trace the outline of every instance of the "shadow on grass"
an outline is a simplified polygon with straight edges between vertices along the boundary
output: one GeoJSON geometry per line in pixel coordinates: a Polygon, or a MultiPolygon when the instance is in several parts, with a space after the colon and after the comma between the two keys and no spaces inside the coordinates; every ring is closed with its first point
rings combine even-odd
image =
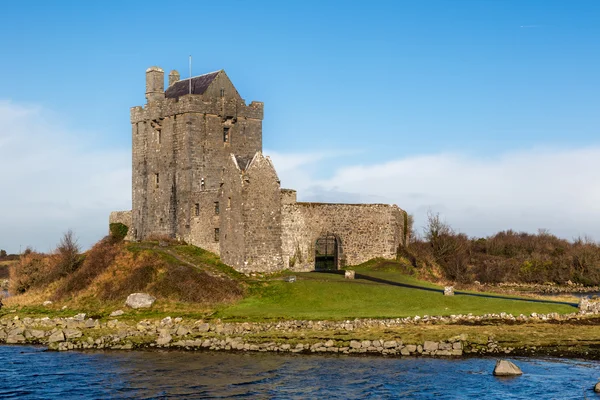
{"type": "MultiPolygon", "coordinates": [[[[561,305],[566,305],[578,308],[578,304],[576,303],[556,301],[537,299],[530,299],[513,297],[509,297],[497,295],[480,293],[476,293],[460,291],[455,290],[453,294],[458,295],[509,300],[515,300],[536,303],[554,304],[561,305]]],[[[416,289],[421,290],[439,293],[444,293],[444,289],[438,289],[403,283],[393,281],[380,278],[378,278],[363,274],[355,273],[355,279],[361,279],[369,281],[393,286],[416,289]]],[[[314,272],[344,275],[345,271],[342,270],[330,270],[326,271],[316,271],[314,272]]]]}

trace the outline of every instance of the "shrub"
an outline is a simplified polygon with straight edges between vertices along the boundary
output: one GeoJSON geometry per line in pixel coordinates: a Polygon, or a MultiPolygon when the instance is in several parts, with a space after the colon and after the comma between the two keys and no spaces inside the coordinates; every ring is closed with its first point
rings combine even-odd
{"type": "Polygon", "coordinates": [[[55,251],[56,257],[56,262],[54,270],[52,274],[53,276],[48,279],[53,282],[58,277],[64,277],[71,273],[75,272],[79,267],[83,261],[83,258],[80,253],[80,248],[72,231],[68,230],[61,239],[55,251]]]}
{"type": "Polygon", "coordinates": [[[48,260],[48,256],[29,249],[27,253],[20,257],[18,261],[10,267],[10,275],[11,277],[9,290],[14,294],[21,294],[32,288],[39,286],[44,282],[46,275],[48,260]]]}
{"type": "Polygon", "coordinates": [[[110,236],[115,242],[119,242],[123,240],[127,235],[129,228],[125,225],[121,223],[110,223],[109,228],[110,236]]]}
{"type": "Polygon", "coordinates": [[[55,299],[60,299],[66,297],[84,289],[99,275],[107,269],[114,261],[121,249],[120,244],[114,242],[110,236],[104,238],[92,247],[87,253],[82,265],[73,273],[67,276],[64,283],[60,286],[54,296],[55,299]]]}

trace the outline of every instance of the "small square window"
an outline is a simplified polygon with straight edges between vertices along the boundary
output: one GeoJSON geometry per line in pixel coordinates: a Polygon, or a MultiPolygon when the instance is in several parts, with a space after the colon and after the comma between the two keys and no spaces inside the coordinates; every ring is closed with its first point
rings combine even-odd
{"type": "Polygon", "coordinates": [[[219,228],[215,228],[214,231],[214,240],[215,242],[219,242],[220,236],[220,232],[219,228]]]}
{"type": "Polygon", "coordinates": [[[195,208],[194,212],[195,216],[199,216],[200,212],[200,205],[199,203],[195,203],[195,208]]]}
{"type": "Polygon", "coordinates": [[[220,211],[219,202],[215,202],[214,204],[215,210],[215,215],[219,215],[220,211]]]}
{"type": "Polygon", "coordinates": [[[229,132],[230,128],[228,127],[224,127],[223,130],[223,140],[226,144],[227,143],[230,141],[230,137],[229,132]]]}

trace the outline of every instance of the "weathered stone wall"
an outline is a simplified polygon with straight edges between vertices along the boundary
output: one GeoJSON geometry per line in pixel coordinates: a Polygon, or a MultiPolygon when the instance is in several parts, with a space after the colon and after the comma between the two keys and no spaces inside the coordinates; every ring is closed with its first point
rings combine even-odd
{"type": "Polygon", "coordinates": [[[132,229],[132,214],[131,209],[127,211],[115,211],[110,213],[109,220],[109,225],[115,223],[120,223],[128,227],[128,232],[124,240],[133,240],[132,229]]]}
{"type": "Polygon", "coordinates": [[[282,232],[281,213],[281,201],[280,182],[273,165],[269,158],[257,153],[246,172],[242,184],[245,255],[246,259],[243,271],[274,272],[283,269],[283,265],[281,253],[282,247],[281,236],[282,232]]]}
{"type": "Polygon", "coordinates": [[[339,267],[346,265],[355,265],[376,257],[395,258],[397,249],[404,234],[404,211],[394,205],[374,204],[334,204],[312,203],[296,203],[283,205],[282,210],[282,254],[285,268],[301,271],[314,269],[315,253],[315,244],[318,238],[328,233],[335,235],[338,241],[338,252],[339,267]]]}
{"type": "Polygon", "coordinates": [[[262,125],[263,105],[259,102],[253,102],[247,106],[225,73],[221,71],[203,95],[186,95],[176,99],[166,98],[159,79],[165,75],[159,68],[151,68],[147,74],[147,93],[148,103],[143,107],[133,107],[131,111],[133,154],[132,203],[132,234],[135,239],[143,239],[153,236],[166,236],[178,238],[216,253],[220,253],[220,246],[215,237],[215,230],[220,228],[219,216],[215,214],[215,203],[219,201],[219,191],[225,167],[231,153],[249,159],[257,152],[262,150],[262,125]]]}
{"type": "MultiPolygon", "coordinates": [[[[146,72],[146,106],[131,108],[133,156],[132,167],[132,210],[128,217],[114,215],[115,219],[129,217],[129,237],[133,240],[142,240],[154,236],[166,236],[179,239],[221,255],[224,262],[243,272],[271,272],[287,268],[311,271],[314,267],[315,242],[319,236],[329,233],[337,237],[339,266],[360,263],[374,257],[394,258],[398,245],[404,236],[405,213],[396,206],[297,203],[295,190],[280,189],[280,183],[271,161],[262,155],[262,134],[263,102],[245,103],[224,71],[220,71],[202,94],[189,94],[174,98],[165,98],[163,69],[151,67],[146,72]]],[[[171,74],[171,84],[178,79],[177,74],[171,74]]]]}
{"type": "Polygon", "coordinates": [[[224,203],[221,211],[220,232],[221,258],[223,262],[237,269],[243,268],[246,260],[245,255],[245,222],[243,218],[243,209],[244,199],[242,193],[243,177],[243,172],[240,168],[234,156],[230,156],[223,178],[223,184],[221,191],[220,202],[224,203]]]}
{"type": "Polygon", "coordinates": [[[264,156],[259,152],[253,158],[246,170],[242,170],[236,160],[232,157],[230,166],[226,170],[221,193],[221,202],[224,206],[221,222],[221,257],[224,262],[243,272],[274,272],[282,269],[283,265],[281,254],[281,194],[278,177],[269,158],[264,156]]]}

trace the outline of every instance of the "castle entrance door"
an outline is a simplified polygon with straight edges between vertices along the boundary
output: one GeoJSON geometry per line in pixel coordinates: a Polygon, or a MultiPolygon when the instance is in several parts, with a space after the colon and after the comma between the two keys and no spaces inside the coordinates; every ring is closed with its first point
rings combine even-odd
{"type": "Polygon", "coordinates": [[[315,245],[315,270],[318,271],[338,270],[338,241],[335,235],[329,233],[318,238],[315,245]]]}

